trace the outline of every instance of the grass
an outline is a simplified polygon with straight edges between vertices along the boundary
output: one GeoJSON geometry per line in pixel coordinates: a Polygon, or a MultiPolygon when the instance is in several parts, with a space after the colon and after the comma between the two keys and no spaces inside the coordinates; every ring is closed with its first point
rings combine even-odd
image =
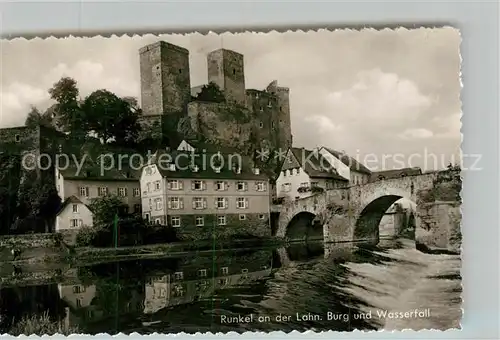
{"type": "Polygon", "coordinates": [[[48,310],[41,315],[36,315],[26,316],[21,319],[16,323],[14,325],[9,333],[10,334],[15,336],[24,335],[28,336],[34,334],[40,336],[45,335],[50,335],[59,334],[66,335],[76,334],[80,333],[78,327],[71,327],[67,328],[60,322],[50,320],[48,310]]]}

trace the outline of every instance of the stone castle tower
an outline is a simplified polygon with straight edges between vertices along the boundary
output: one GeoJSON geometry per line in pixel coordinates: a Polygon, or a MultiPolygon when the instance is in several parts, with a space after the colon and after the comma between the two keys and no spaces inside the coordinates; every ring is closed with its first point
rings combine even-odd
{"type": "Polygon", "coordinates": [[[161,41],[146,46],[140,49],[141,103],[143,114],[142,121],[151,125],[152,121],[160,122],[163,127],[166,120],[179,119],[177,131],[184,139],[189,129],[189,135],[219,145],[237,147],[252,145],[256,148],[267,147],[271,149],[286,149],[292,145],[289,92],[288,88],[278,86],[277,81],[273,81],[263,90],[246,89],[245,84],[244,55],[225,49],[218,49],[207,54],[207,69],[208,81],[217,84],[224,94],[225,103],[205,102],[194,99],[203,86],[190,87],[189,50],[161,41]]]}
{"type": "Polygon", "coordinates": [[[224,49],[218,49],[208,54],[207,58],[208,72],[208,81],[217,84],[224,93],[227,101],[236,103],[241,105],[245,105],[246,96],[245,91],[244,59],[243,55],[236,52],[224,49]]]}
{"type": "Polygon", "coordinates": [[[189,65],[189,51],[181,47],[161,41],[146,46],[140,49],[141,107],[145,116],[160,115],[183,111],[191,98],[190,72],[189,65]]]}

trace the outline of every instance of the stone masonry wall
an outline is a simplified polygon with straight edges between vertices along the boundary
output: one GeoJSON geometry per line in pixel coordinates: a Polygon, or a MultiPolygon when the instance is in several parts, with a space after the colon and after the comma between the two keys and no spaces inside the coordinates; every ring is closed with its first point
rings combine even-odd
{"type": "Polygon", "coordinates": [[[239,214],[226,214],[226,225],[224,226],[217,225],[217,217],[214,215],[204,215],[204,226],[200,227],[195,226],[195,219],[197,215],[183,215],[183,221],[187,227],[179,229],[181,239],[189,241],[196,240],[206,240],[214,238],[219,239],[231,239],[245,237],[266,238],[271,237],[271,230],[269,217],[267,214],[265,219],[260,219],[258,214],[246,214],[246,220],[243,221],[239,220],[239,214]]]}
{"type": "Polygon", "coordinates": [[[439,175],[436,179],[432,189],[422,190],[417,193],[417,212],[416,217],[417,221],[416,242],[430,249],[438,249],[459,252],[461,244],[461,188],[462,184],[459,172],[446,172],[439,175]]]}
{"type": "Polygon", "coordinates": [[[181,47],[161,41],[145,46],[140,49],[141,103],[142,110],[144,115],[160,115],[184,110],[191,97],[189,58],[189,51],[181,47]]]}

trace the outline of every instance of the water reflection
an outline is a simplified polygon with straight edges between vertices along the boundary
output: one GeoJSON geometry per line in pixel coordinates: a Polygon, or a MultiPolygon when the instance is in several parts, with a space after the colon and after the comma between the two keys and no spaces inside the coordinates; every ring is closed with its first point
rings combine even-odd
{"type": "Polygon", "coordinates": [[[4,333],[10,331],[23,316],[36,315],[48,311],[51,319],[66,329],[78,328],[80,332],[95,334],[101,332],[113,333],[122,332],[159,333],[262,330],[330,330],[347,331],[355,329],[381,329],[384,320],[354,318],[376,308],[389,308],[398,293],[398,280],[425,265],[426,256],[410,262],[404,259],[415,255],[414,250],[393,242],[375,247],[347,244],[324,247],[323,244],[293,245],[287,248],[218,253],[192,254],[183,257],[101,264],[61,271],[56,284],[34,285],[23,287],[22,280],[14,286],[0,289],[1,326],[4,333]],[[252,322],[223,322],[224,319],[238,316],[252,316],[252,322]],[[297,312],[301,315],[322,315],[321,319],[297,319],[297,312]],[[287,320],[281,318],[275,319],[277,315],[290,316],[287,320]],[[396,283],[391,282],[393,274],[396,283]],[[331,318],[326,318],[329,311],[331,318]]]}

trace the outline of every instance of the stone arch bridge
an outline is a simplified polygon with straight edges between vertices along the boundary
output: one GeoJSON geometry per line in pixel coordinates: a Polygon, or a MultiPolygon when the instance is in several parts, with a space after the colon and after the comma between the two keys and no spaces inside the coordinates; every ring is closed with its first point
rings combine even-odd
{"type": "Polygon", "coordinates": [[[461,220],[460,207],[461,202],[460,195],[462,184],[459,170],[446,170],[417,175],[378,181],[346,188],[329,190],[316,195],[283,204],[280,211],[276,236],[282,238],[290,237],[291,226],[299,220],[309,220],[308,230],[300,231],[306,233],[312,232],[316,237],[319,233],[326,242],[340,242],[378,240],[380,221],[389,207],[401,198],[409,199],[416,204],[415,223],[415,238],[417,242],[429,248],[453,250],[459,249],[461,240],[460,225],[461,220]]]}

